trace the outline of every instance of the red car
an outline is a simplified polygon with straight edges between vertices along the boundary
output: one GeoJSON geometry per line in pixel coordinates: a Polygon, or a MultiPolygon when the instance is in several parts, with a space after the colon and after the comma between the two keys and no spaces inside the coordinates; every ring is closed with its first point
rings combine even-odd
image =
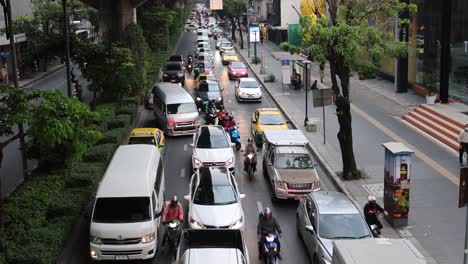
{"type": "Polygon", "coordinates": [[[228,76],[230,80],[237,79],[243,77],[248,77],[248,70],[244,63],[238,61],[234,61],[230,63],[228,67],[228,76]]]}

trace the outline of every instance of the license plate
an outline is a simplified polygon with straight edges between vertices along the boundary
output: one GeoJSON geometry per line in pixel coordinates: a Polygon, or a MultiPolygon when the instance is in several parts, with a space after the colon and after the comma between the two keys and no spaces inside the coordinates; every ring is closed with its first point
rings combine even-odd
{"type": "Polygon", "coordinates": [[[115,260],[128,260],[129,259],[128,256],[124,255],[117,255],[119,256],[115,256],[115,260]]]}
{"type": "Polygon", "coordinates": [[[172,83],[175,83],[175,80],[171,80],[172,83]]]}

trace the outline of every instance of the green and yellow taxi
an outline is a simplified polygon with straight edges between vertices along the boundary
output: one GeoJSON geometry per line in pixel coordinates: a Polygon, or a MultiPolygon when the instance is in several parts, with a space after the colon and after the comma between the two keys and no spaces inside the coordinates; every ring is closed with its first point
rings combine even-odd
{"type": "Polygon", "coordinates": [[[239,61],[239,59],[236,53],[232,48],[231,50],[227,50],[223,53],[222,60],[223,65],[228,65],[230,62],[235,61],[239,61]]]}
{"type": "Polygon", "coordinates": [[[256,144],[259,146],[263,145],[264,138],[263,131],[266,130],[285,130],[289,129],[288,124],[286,120],[279,109],[275,108],[260,108],[255,111],[252,115],[251,120],[251,131],[254,138],[256,144]]]}
{"type": "Polygon", "coordinates": [[[131,132],[129,137],[128,140],[128,144],[148,144],[153,145],[157,148],[161,155],[162,157],[164,154],[164,150],[165,142],[164,133],[160,129],[154,128],[134,128],[131,132]]]}
{"type": "Polygon", "coordinates": [[[208,80],[217,81],[216,77],[214,76],[213,72],[209,73],[201,73],[197,76],[196,81],[197,84],[201,82],[199,81],[208,80]]]}

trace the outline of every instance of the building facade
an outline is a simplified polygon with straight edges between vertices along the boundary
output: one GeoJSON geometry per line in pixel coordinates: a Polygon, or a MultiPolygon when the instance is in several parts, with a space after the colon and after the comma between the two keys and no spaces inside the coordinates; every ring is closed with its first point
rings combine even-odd
{"type": "MultiPolygon", "coordinates": [[[[433,82],[441,94],[448,91],[449,97],[468,103],[468,0],[411,0],[411,2],[417,4],[418,8],[417,14],[412,18],[412,22],[409,28],[408,80],[410,86],[419,86],[425,88],[433,82]],[[442,76],[446,75],[445,80],[442,76]],[[443,47],[446,42],[446,48],[443,47]]],[[[395,72],[395,65],[393,59],[387,59],[382,65],[382,72],[386,75],[393,77],[395,72]]]]}

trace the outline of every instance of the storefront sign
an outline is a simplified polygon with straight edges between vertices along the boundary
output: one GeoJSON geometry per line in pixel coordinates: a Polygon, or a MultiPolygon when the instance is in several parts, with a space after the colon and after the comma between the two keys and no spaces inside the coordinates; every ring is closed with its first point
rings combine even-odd
{"type": "Polygon", "coordinates": [[[260,42],[260,27],[256,26],[254,26],[249,28],[250,40],[251,43],[260,42]]]}

